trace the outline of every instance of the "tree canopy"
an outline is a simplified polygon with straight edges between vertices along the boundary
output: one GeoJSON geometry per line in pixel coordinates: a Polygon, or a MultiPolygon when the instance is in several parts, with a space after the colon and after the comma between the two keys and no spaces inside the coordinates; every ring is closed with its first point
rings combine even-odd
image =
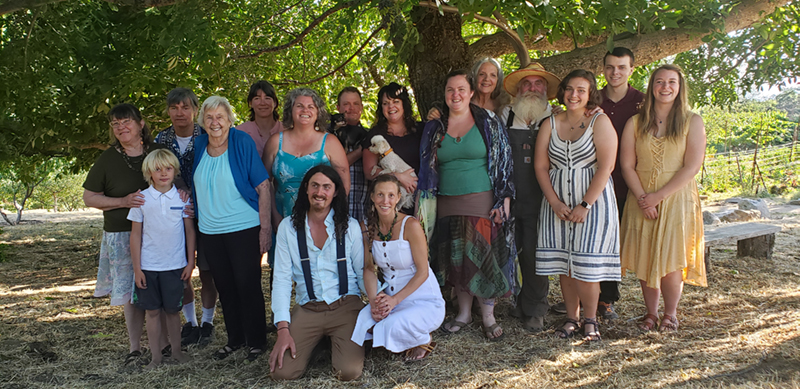
{"type": "Polygon", "coordinates": [[[164,102],[167,91],[177,86],[192,88],[202,99],[215,93],[231,99],[240,114],[245,114],[248,85],[262,78],[273,82],[280,96],[293,87],[308,86],[317,89],[334,109],[336,92],[350,84],[364,91],[366,110],[373,110],[376,89],[393,80],[412,87],[420,113],[441,98],[443,77],[451,69],[466,67],[483,56],[499,57],[507,72],[533,59],[560,76],[577,67],[599,72],[604,52],[615,45],[630,47],[639,66],[669,59],[685,67],[695,92],[692,98],[700,104],[729,104],[745,91],[764,84],[781,85],[800,70],[797,54],[800,14],[797,0],[612,0],[590,1],[562,0],[453,0],[449,1],[389,0],[224,0],[0,0],[0,106],[0,161],[25,156],[74,155],[84,167],[109,140],[105,113],[115,103],[128,102],[138,105],[153,129],[165,128],[164,102]]]}

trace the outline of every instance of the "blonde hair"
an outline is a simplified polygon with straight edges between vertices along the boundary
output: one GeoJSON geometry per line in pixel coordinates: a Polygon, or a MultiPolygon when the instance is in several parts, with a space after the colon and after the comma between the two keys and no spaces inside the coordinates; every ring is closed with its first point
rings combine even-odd
{"type": "Polygon", "coordinates": [[[152,173],[159,169],[169,166],[172,166],[177,176],[180,172],[180,166],[177,157],[170,151],[166,149],[156,149],[146,156],[142,164],[142,170],[144,178],[152,187],[153,184],[152,173]]]}
{"type": "Polygon", "coordinates": [[[675,139],[682,136],[693,114],[690,109],[688,101],[689,89],[682,70],[678,65],[670,64],[666,64],[659,67],[652,73],[650,77],[646,94],[636,123],[640,135],[644,135],[651,131],[651,129],[657,126],[657,118],[655,113],[654,82],[656,75],[663,70],[673,71],[678,74],[679,82],[679,91],[667,116],[666,121],[666,130],[665,137],[668,139],[675,139]]]}

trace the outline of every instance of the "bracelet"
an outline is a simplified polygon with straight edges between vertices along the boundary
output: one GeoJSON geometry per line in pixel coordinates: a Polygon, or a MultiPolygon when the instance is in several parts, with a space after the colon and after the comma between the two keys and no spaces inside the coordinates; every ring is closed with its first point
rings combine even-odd
{"type": "Polygon", "coordinates": [[[282,327],[277,329],[276,332],[284,329],[288,330],[289,329],[288,325],[287,327],[282,327]]]}

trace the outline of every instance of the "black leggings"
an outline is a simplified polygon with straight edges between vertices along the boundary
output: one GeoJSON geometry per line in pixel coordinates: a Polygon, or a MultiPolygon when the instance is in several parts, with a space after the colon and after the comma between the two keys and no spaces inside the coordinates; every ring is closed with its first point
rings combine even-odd
{"type": "Polygon", "coordinates": [[[235,348],[243,345],[264,350],[267,344],[266,337],[266,325],[265,302],[261,284],[261,256],[259,242],[260,226],[229,233],[211,235],[200,233],[205,253],[221,302],[228,338],[227,345],[235,348]]]}

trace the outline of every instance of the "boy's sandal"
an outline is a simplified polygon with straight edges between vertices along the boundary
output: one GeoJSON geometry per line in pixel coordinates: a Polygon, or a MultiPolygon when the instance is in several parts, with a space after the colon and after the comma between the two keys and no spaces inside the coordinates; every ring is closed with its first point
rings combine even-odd
{"type": "Polygon", "coordinates": [[[429,344],[425,344],[406,350],[404,360],[406,362],[416,362],[421,361],[428,357],[434,350],[437,344],[436,342],[430,342],[429,344]],[[413,351],[417,349],[424,350],[424,354],[416,358],[412,357],[413,351]]]}
{"type": "Polygon", "coordinates": [[[658,329],[661,332],[668,332],[666,331],[672,332],[677,330],[679,326],[679,322],[676,316],[665,314],[662,317],[661,323],[658,329]]]}
{"type": "Polygon", "coordinates": [[[441,332],[448,335],[456,333],[460,331],[471,324],[473,322],[465,323],[457,320],[454,318],[449,321],[440,327],[441,332]],[[459,327],[459,329],[454,331],[450,330],[454,327],[459,327]]]}
{"type": "Polygon", "coordinates": [[[599,325],[596,319],[586,318],[584,320],[584,340],[590,342],[601,341],[601,336],[599,330],[599,325]],[[587,325],[591,325],[594,327],[593,331],[587,331],[587,325]]]}
{"type": "Polygon", "coordinates": [[[483,331],[488,340],[492,342],[496,342],[502,340],[505,336],[505,332],[502,332],[500,335],[493,337],[494,332],[499,328],[502,330],[503,329],[499,326],[500,325],[496,323],[488,327],[484,326],[482,326],[483,331]]]}
{"type": "Polygon", "coordinates": [[[640,330],[645,331],[652,331],[656,329],[658,321],[658,317],[655,315],[647,313],[638,323],[637,326],[640,330]]]}
{"type": "Polygon", "coordinates": [[[224,347],[218,350],[212,354],[212,358],[216,360],[221,360],[226,358],[232,354],[234,352],[240,348],[241,347],[235,347],[235,348],[228,345],[225,345],[224,347]]]}
{"type": "Polygon", "coordinates": [[[126,366],[131,363],[142,357],[142,352],[139,350],[135,350],[126,355],[123,365],[126,366]]]}
{"type": "Polygon", "coordinates": [[[580,323],[576,320],[567,318],[564,322],[561,327],[555,330],[555,334],[558,338],[565,339],[572,337],[576,331],[580,329],[580,323]]]}

